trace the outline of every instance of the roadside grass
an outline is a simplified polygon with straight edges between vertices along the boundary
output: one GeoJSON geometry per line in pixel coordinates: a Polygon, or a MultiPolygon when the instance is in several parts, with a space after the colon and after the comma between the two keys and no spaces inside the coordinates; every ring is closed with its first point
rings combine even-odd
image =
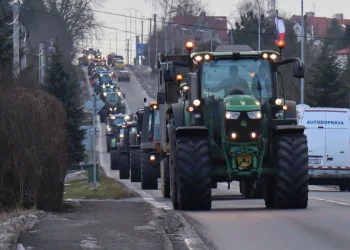
{"type": "Polygon", "coordinates": [[[34,213],[38,211],[39,210],[33,209],[26,209],[18,208],[7,212],[0,212],[0,223],[6,220],[23,215],[33,214],[34,213]]]}
{"type": "Polygon", "coordinates": [[[98,183],[97,190],[94,192],[92,183],[88,183],[87,179],[74,180],[66,182],[65,187],[65,191],[64,198],[67,199],[117,199],[121,198],[128,197],[128,194],[118,182],[113,179],[104,176],[100,176],[100,180],[98,183]]]}

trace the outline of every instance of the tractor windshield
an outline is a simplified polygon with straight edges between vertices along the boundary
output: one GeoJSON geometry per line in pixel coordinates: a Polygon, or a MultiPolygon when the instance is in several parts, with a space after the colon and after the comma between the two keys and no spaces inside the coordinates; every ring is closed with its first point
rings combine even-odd
{"type": "Polygon", "coordinates": [[[214,96],[216,98],[224,98],[229,95],[240,94],[250,95],[259,100],[265,100],[272,97],[271,67],[269,61],[255,58],[250,59],[251,58],[236,60],[225,59],[221,59],[214,61],[203,62],[202,75],[202,96],[214,96]],[[261,87],[261,91],[259,91],[259,84],[261,87]]]}
{"type": "Polygon", "coordinates": [[[124,121],[124,117],[116,117],[116,119],[114,121],[114,125],[117,126],[121,126],[122,125],[124,121]]]}
{"type": "Polygon", "coordinates": [[[108,82],[112,81],[111,77],[108,75],[103,75],[102,78],[102,82],[105,83],[110,83],[108,82]]]}
{"type": "Polygon", "coordinates": [[[107,101],[110,102],[118,102],[119,98],[117,94],[113,92],[114,93],[108,93],[107,97],[107,101]]]}
{"type": "Polygon", "coordinates": [[[160,140],[160,115],[159,110],[154,110],[154,115],[153,119],[154,125],[154,132],[153,139],[156,140],[160,140]]]}

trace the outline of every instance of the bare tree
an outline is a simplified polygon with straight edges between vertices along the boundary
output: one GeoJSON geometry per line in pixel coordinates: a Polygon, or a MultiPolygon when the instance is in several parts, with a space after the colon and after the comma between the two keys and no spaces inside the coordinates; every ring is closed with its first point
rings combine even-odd
{"type": "Polygon", "coordinates": [[[76,46],[80,41],[91,37],[91,35],[99,29],[99,24],[96,17],[94,10],[97,6],[101,6],[105,0],[42,0],[45,4],[50,12],[55,14],[64,21],[67,27],[69,33],[76,46]]]}

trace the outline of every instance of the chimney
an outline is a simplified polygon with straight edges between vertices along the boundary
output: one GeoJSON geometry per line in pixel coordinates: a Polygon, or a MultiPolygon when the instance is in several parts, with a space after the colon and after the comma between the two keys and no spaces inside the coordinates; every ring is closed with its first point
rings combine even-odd
{"type": "Polygon", "coordinates": [[[340,20],[344,19],[343,18],[343,13],[338,13],[334,15],[335,17],[335,19],[340,20]]]}
{"type": "Polygon", "coordinates": [[[306,15],[308,17],[314,17],[315,15],[315,13],[313,12],[306,12],[305,16],[306,15]]]}

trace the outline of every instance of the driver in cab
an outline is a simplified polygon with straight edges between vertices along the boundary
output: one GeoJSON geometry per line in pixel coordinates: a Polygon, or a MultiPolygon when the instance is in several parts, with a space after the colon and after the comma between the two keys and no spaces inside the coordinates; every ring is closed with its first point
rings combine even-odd
{"type": "Polygon", "coordinates": [[[236,65],[232,65],[229,69],[229,71],[230,77],[224,80],[214,88],[211,88],[211,91],[216,92],[220,91],[220,90],[224,89],[225,93],[225,96],[239,94],[251,95],[251,91],[249,87],[248,82],[244,79],[238,76],[238,68],[236,65]]]}

